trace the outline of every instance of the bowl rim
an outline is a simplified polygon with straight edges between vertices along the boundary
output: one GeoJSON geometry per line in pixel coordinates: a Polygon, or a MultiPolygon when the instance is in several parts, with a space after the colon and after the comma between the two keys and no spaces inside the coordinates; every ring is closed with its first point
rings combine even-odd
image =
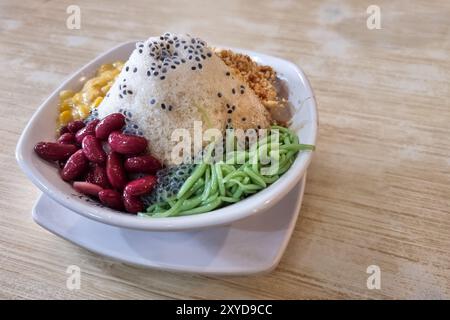
{"type": "MultiPolygon", "coordinates": [[[[26,153],[28,133],[41,112],[46,108],[52,98],[67,86],[70,81],[95,65],[100,64],[102,59],[123,47],[134,45],[137,41],[129,41],[118,45],[98,56],[66,78],[59,87],[54,90],[37,109],[25,127],[19,139],[16,149],[16,158],[19,165],[30,180],[43,192],[63,206],[77,213],[94,220],[114,226],[135,229],[159,231],[167,231],[196,229],[221,225],[245,218],[249,216],[266,210],[286,195],[304,175],[313,157],[313,152],[307,152],[306,160],[300,161],[299,154],[287,172],[271,185],[255,194],[234,204],[205,213],[196,215],[177,217],[158,218],[154,219],[121,213],[108,209],[86,205],[75,201],[64,192],[47,184],[48,180],[33,166],[29,164],[26,153]]],[[[296,74],[309,94],[311,118],[310,140],[312,144],[316,145],[318,125],[317,107],[314,93],[308,79],[304,73],[298,66],[287,60],[248,50],[223,46],[219,46],[222,48],[280,62],[289,66],[296,74]]]]}

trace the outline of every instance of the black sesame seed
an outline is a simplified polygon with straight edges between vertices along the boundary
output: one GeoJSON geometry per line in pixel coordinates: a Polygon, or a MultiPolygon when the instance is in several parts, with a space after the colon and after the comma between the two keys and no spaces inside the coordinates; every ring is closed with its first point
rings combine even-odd
{"type": "Polygon", "coordinates": [[[202,64],[199,63],[198,66],[199,69],[202,69],[202,64]]]}
{"type": "Polygon", "coordinates": [[[234,88],[232,88],[232,94],[235,94],[236,92],[234,88]]]}
{"type": "Polygon", "coordinates": [[[172,105],[169,105],[168,108],[169,111],[172,111],[172,105]]]}
{"type": "Polygon", "coordinates": [[[220,99],[222,96],[222,94],[220,92],[217,94],[220,99]]]}
{"type": "Polygon", "coordinates": [[[176,69],[176,66],[174,65],[171,66],[172,69],[176,69]]]}
{"type": "Polygon", "coordinates": [[[185,63],[187,61],[185,59],[181,59],[181,63],[185,63]]]}
{"type": "Polygon", "coordinates": [[[150,102],[151,104],[155,104],[156,100],[155,99],[151,99],[150,102]]]}
{"type": "Polygon", "coordinates": [[[127,72],[129,71],[129,67],[128,65],[125,69],[126,73],[127,72]]]}
{"type": "Polygon", "coordinates": [[[233,120],[230,118],[228,118],[227,121],[229,123],[233,120]]]}
{"type": "Polygon", "coordinates": [[[226,72],[226,76],[230,76],[230,72],[226,72]]]}
{"type": "Polygon", "coordinates": [[[123,95],[126,95],[127,93],[126,89],[125,91],[124,89],[122,92],[123,95]]]}
{"type": "Polygon", "coordinates": [[[196,70],[196,67],[194,66],[191,67],[192,70],[196,70]]]}
{"type": "Polygon", "coordinates": [[[211,57],[212,55],[209,51],[207,54],[208,57],[211,57]]]}
{"type": "Polygon", "coordinates": [[[160,73],[157,71],[156,71],[152,74],[155,76],[156,76],[160,73]]]}
{"type": "Polygon", "coordinates": [[[134,68],[133,71],[135,74],[137,72],[137,68],[134,68]]]}
{"type": "Polygon", "coordinates": [[[228,104],[226,104],[227,109],[231,108],[232,107],[228,104]]]}
{"type": "Polygon", "coordinates": [[[134,93],[130,90],[128,90],[127,92],[128,94],[132,94],[134,93]]]}
{"type": "Polygon", "coordinates": [[[201,53],[201,58],[204,59],[206,59],[206,56],[202,54],[201,53]]]}
{"type": "Polygon", "coordinates": [[[162,68],[161,72],[164,73],[168,72],[167,71],[167,69],[166,68],[162,68]]]}
{"type": "Polygon", "coordinates": [[[122,94],[119,94],[119,98],[123,99],[121,98],[123,98],[122,94]]]}
{"type": "Polygon", "coordinates": [[[141,55],[143,51],[144,50],[140,49],[138,50],[141,55]]]}
{"type": "Polygon", "coordinates": [[[147,76],[150,76],[151,75],[151,71],[147,71],[147,76]]]}
{"type": "Polygon", "coordinates": [[[243,116],[242,121],[246,121],[246,118],[244,117],[243,116]]]}
{"type": "Polygon", "coordinates": [[[242,94],[244,94],[245,90],[244,92],[244,89],[241,89],[240,92],[242,94]]]}
{"type": "Polygon", "coordinates": [[[165,76],[161,76],[160,79],[160,80],[164,80],[165,78],[165,76]]]}
{"type": "Polygon", "coordinates": [[[124,83],[126,80],[126,78],[124,78],[123,81],[124,83]]]}
{"type": "Polygon", "coordinates": [[[228,110],[227,113],[230,114],[232,113],[232,110],[228,110]]]}
{"type": "Polygon", "coordinates": [[[233,104],[232,108],[233,112],[235,110],[235,106],[233,104]]]}
{"type": "Polygon", "coordinates": [[[166,107],[164,103],[162,103],[161,106],[162,109],[165,109],[166,107]]]}

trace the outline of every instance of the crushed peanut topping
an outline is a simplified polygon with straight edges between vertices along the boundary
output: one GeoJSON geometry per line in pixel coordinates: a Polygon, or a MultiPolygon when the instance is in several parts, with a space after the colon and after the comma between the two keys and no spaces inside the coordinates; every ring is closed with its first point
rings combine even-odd
{"type": "Polygon", "coordinates": [[[235,53],[229,50],[219,50],[215,52],[225,63],[228,66],[233,70],[233,72],[242,77],[261,100],[267,109],[279,106],[280,101],[277,96],[277,92],[275,87],[276,73],[270,66],[257,65],[249,56],[243,54],[235,53]]]}

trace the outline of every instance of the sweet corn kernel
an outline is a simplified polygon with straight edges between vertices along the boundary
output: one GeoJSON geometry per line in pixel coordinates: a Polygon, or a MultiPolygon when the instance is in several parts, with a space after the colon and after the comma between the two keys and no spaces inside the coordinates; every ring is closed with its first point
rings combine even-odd
{"type": "Polygon", "coordinates": [[[100,96],[96,98],[92,106],[95,108],[97,108],[102,101],[103,99],[103,97],[100,97],[100,96]]]}
{"type": "Polygon", "coordinates": [[[69,122],[73,120],[72,113],[71,111],[65,111],[61,113],[60,113],[59,117],[59,121],[61,126],[67,125],[69,122]]]}
{"type": "Polygon", "coordinates": [[[101,75],[104,72],[108,70],[114,69],[115,68],[113,64],[104,64],[102,65],[101,65],[99,69],[97,71],[97,75],[101,75]]]}
{"type": "Polygon", "coordinates": [[[60,111],[58,123],[60,127],[65,125],[72,120],[82,120],[89,116],[91,109],[99,106],[107,92],[109,91],[115,79],[120,72],[124,64],[124,63],[120,61],[113,62],[115,63],[101,65],[97,71],[96,76],[86,81],[82,89],[78,92],[74,92],[71,90],[64,90],[60,92],[59,111],[60,111]]]}
{"type": "Polygon", "coordinates": [[[97,97],[101,95],[101,91],[99,90],[94,87],[90,88],[87,91],[83,92],[83,103],[88,104],[92,103],[97,97]]]}
{"type": "Polygon", "coordinates": [[[76,104],[77,104],[81,102],[82,100],[82,96],[80,92],[76,93],[72,98],[72,99],[75,105],[76,104]]]}
{"type": "Polygon", "coordinates": [[[70,111],[72,108],[72,106],[68,103],[65,101],[60,105],[60,111],[61,113],[65,111],[70,111]]]}
{"type": "Polygon", "coordinates": [[[59,93],[59,96],[61,100],[65,100],[72,97],[75,93],[71,90],[64,90],[59,93]]]}
{"type": "Polygon", "coordinates": [[[79,104],[77,107],[79,116],[81,119],[85,119],[88,115],[89,117],[90,109],[91,111],[90,107],[84,104],[79,104]]]}
{"type": "Polygon", "coordinates": [[[104,86],[101,88],[101,93],[102,91],[103,95],[107,95],[106,94],[109,90],[111,87],[112,83],[108,83],[108,84],[104,86]]]}
{"type": "Polygon", "coordinates": [[[103,76],[99,76],[90,80],[91,81],[90,86],[91,87],[101,87],[105,85],[106,85],[109,80],[110,79],[108,79],[102,75],[103,76]]]}

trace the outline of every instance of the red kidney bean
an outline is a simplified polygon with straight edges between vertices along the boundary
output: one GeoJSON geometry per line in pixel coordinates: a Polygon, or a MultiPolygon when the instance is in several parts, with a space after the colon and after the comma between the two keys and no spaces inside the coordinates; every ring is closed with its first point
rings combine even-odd
{"type": "Polygon", "coordinates": [[[67,126],[68,131],[74,134],[75,134],[81,129],[85,127],[85,123],[81,120],[74,120],[76,121],[71,121],[67,126]]]}
{"type": "Polygon", "coordinates": [[[125,160],[124,167],[127,172],[134,173],[146,173],[153,174],[157,171],[162,168],[160,161],[154,157],[150,155],[144,155],[142,156],[130,157],[125,160]]]}
{"type": "Polygon", "coordinates": [[[132,181],[127,184],[124,190],[124,192],[132,196],[138,196],[143,195],[148,193],[152,190],[155,185],[158,179],[154,176],[145,176],[147,177],[140,178],[132,181]]]}
{"type": "Polygon", "coordinates": [[[95,135],[98,139],[105,140],[107,139],[111,132],[112,132],[116,130],[120,130],[125,124],[125,116],[120,113],[114,113],[107,116],[102,120],[100,121],[96,127],[95,131],[95,135]]]}
{"type": "Polygon", "coordinates": [[[85,136],[90,135],[95,136],[95,128],[99,121],[100,120],[96,119],[90,122],[84,127],[77,132],[75,136],[76,138],[77,143],[81,144],[85,136]]]}
{"type": "Polygon", "coordinates": [[[126,174],[123,167],[121,156],[115,152],[111,152],[107,157],[106,166],[106,171],[108,179],[110,183],[115,189],[122,190],[127,183],[127,179],[126,174]]]}
{"type": "Polygon", "coordinates": [[[123,210],[124,206],[121,194],[115,190],[109,189],[104,189],[98,193],[98,197],[99,197],[101,203],[106,206],[116,210],[123,210]]]}
{"type": "Polygon", "coordinates": [[[86,182],[92,183],[100,186],[105,189],[107,189],[111,188],[106,172],[106,169],[102,166],[96,163],[91,163],[89,171],[87,175],[86,176],[86,182]]]}
{"type": "Polygon", "coordinates": [[[97,197],[100,191],[101,192],[103,190],[102,187],[92,183],[81,181],[77,181],[73,183],[73,188],[77,191],[84,194],[88,195],[95,196],[97,197]]]}
{"type": "Polygon", "coordinates": [[[104,163],[106,160],[106,154],[102,147],[101,141],[96,138],[92,135],[88,135],[83,138],[82,143],[82,148],[85,155],[88,160],[92,162],[99,163],[104,163]]]}
{"type": "Polygon", "coordinates": [[[35,145],[34,149],[37,154],[42,158],[49,161],[66,160],[79,149],[76,146],[71,144],[64,144],[53,142],[40,142],[35,145]]]}
{"type": "Polygon", "coordinates": [[[61,176],[64,180],[68,181],[73,180],[82,175],[88,167],[88,161],[86,157],[84,156],[83,149],[82,151],[81,149],[76,152],[70,156],[61,172],[61,176]]]}
{"type": "Polygon", "coordinates": [[[62,126],[59,131],[59,134],[60,136],[64,134],[69,132],[69,130],[67,126],[62,126]]]}
{"type": "Polygon", "coordinates": [[[64,144],[74,144],[76,143],[75,136],[73,133],[68,132],[63,134],[57,139],[58,144],[59,143],[64,144]]]}
{"type": "Polygon", "coordinates": [[[126,211],[130,213],[135,213],[142,212],[144,209],[144,205],[142,201],[139,197],[135,196],[133,196],[125,192],[123,194],[123,200],[124,206],[126,211]]]}
{"type": "Polygon", "coordinates": [[[123,134],[117,131],[110,133],[108,140],[111,149],[116,152],[121,154],[130,155],[136,155],[145,151],[147,147],[147,141],[145,138],[137,136],[123,134]]]}

